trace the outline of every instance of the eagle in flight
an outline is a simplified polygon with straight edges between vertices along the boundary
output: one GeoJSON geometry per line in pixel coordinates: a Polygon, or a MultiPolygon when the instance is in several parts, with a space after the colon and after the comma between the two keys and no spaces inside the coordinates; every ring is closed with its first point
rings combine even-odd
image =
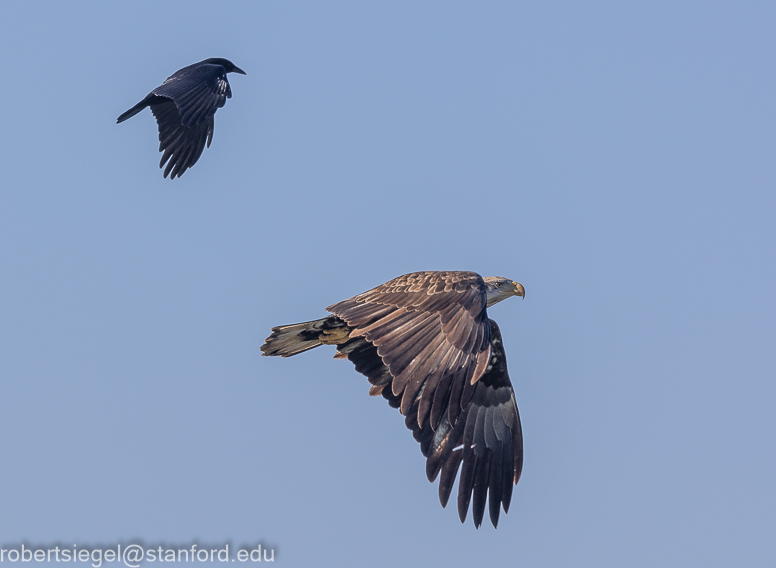
{"type": "Polygon", "coordinates": [[[499,327],[487,314],[486,309],[511,296],[525,296],[522,284],[500,277],[482,277],[475,272],[447,271],[442,272],[417,272],[398,277],[369,291],[325,308],[334,315],[308,322],[275,327],[261,348],[263,355],[289,357],[325,344],[337,346],[336,358],[348,358],[371,383],[370,395],[382,395],[392,407],[399,409],[426,459],[426,474],[431,483],[440,475],[439,496],[443,508],[447,504],[459,469],[458,511],[461,522],[465,521],[471,501],[475,528],[482,524],[488,493],[490,520],[497,527],[501,507],[508,512],[513,486],[520,478],[523,460],[522,429],[513,389],[507,372],[506,359],[499,327]]]}
{"type": "Polygon", "coordinates": [[[158,124],[160,146],[159,151],[164,151],[159,168],[167,164],[163,174],[165,178],[171,173],[171,179],[179,177],[197,162],[206,144],[210,147],[214,128],[214,114],[233,95],[226,74],[230,72],[246,74],[229,60],[221,58],[210,58],[178,70],[137,104],[119,116],[116,123],[121,123],[149,106],[158,124]]]}

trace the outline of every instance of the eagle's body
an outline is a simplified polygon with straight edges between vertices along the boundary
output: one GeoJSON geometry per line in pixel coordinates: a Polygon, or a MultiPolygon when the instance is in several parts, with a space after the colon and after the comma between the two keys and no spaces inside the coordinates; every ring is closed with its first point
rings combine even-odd
{"type": "Polygon", "coordinates": [[[232,94],[227,78],[228,72],[245,73],[229,61],[221,58],[211,58],[181,69],[171,76],[136,105],[118,117],[117,123],[121,123],[149,106],[158,123],[160,148],[164,153],[160,163],[160,169],[168,161],[163,177],[171,173],[171,179],[178,177],[197,162],[205,146],[210,146],[214,128],[214,115],[218,108],[223,107],[232,94]]]}
{"type": "Polygon", "coordinates": [[[508,511],[513,485],[519,480],[523,459],[521,427],[498,325],[487,317],[486,308],[512,295],[525,296],[522,285],[507,279],[495,277],[484,279],[474,272],[419,272],[402,276],[357,296],[327,307],[333,315],[314,321],[275,328],[261,349],[265,355],[291,356],[324,344],[336,345],[338,358],[348,358],[372,385],[370,395],[382,394],[391,406],[399,408],[427,460],[427,476],[431,482],[441,473],[439,492],[441,504],[446,506],[458,470],[462,463],[458,500],[459,517],[464,521],[472,498],[475,526],[481,525],[488,491],[490,495],[490,519],[497,526],[500,506],[508,511]]]}

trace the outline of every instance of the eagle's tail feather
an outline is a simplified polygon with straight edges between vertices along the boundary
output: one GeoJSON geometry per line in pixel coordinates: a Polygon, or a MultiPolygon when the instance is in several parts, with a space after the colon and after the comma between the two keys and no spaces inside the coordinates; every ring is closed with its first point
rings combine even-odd
{"type": "Polygon", "coordinates": [[[261,347],[264,356],[274,356],[289,357],[325,344],[337,344],[346,342],[350,330],[343,320],[335,316],[328,317],[313,321],[276,327],[272,328],[272,333],[261,347]]]}

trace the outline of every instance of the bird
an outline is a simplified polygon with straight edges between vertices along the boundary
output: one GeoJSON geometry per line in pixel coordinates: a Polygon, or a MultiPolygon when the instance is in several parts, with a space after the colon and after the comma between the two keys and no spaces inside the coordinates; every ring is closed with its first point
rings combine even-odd
{"type": "Polygon", "coordinates": [[[119,116],[116,123],[122,123],[149,106],[158,124],[160,146],[159,151],[164,152],[159,167],[167,163],[164,173],[165,178],[171,173],[171,179],[180,176],[197,162],[206,144],[210,147],[214,128],[214,114],[233,95],[226,74],[231,73],[247,74],[228,60],[221,58],[209,58],[178,70],[137,104],[119,116]]]}
{"type": "Polygon", "coordinates": [[[275,327],[260,349],[264,356],[290,357],[323,345],[336,345],[335,359],[349,359],[371,384],[370,396],[382,395],[391,407],[399,409],[426,459],[426,476],[432,484],[439,475],[439,497],[442,507],[446,507],[461,463],[457,508],[461,523],[465,522],[471,500],[473,522],[477,529],[482,524],[488,491],[490,521],[497,528],[501,506],[508,513],[513,487],[520,478],[523,461],[522,430],[513,388],[508,375],[501,333],[496,322],[488,317],[486,309],[512,296],[525,297],[525,289],[520,283],[501,277],[482,277],[473,271],[425,271],[403,275],[361,294],[325,308],[332,315],[308,322],[275,327]]]}

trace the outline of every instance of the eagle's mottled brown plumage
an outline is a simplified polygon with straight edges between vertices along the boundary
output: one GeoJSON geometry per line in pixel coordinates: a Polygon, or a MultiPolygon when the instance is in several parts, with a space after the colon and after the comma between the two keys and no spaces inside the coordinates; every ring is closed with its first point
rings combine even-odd
{"type": "Polygon", "coordinates": [[[479,528],[484,515],[486,496],[490,494],[490,519],[496,527],[501,506],[508,511],[512,489],[520,477],[523,456],[521,427],[498,325],[487,317],[486,307],[513,295],[525,296],[521,284],[502,278],[483,278],[474,272],[418,272],[399,277],[360,295],[327,307],[334,315],[312,322],[276,327],[261,349],[264,355],[290,356],[324,344],[337,345],[337,358],[347,357],[372,385],[370,395],[382,394],[393,407],[399,408],[427,460],[427,476],[431,482],[441,473],[439,492],[441,504],[446,507],[458,470],[461,466],[458,499],[459,516],[464,522],[471,500],[475,525],[479,528]]]}

